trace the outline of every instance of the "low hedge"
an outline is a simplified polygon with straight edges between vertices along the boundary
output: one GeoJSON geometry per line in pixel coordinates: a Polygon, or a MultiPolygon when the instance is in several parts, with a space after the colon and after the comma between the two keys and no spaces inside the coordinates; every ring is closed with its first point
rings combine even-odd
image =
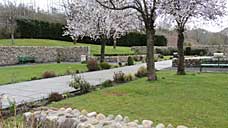
{"type": "MultiPolygon", "coordinates": [[[[194,56],[195,55],[200,56],[204,56],[209,54],[209,51],[207,49],[199,48],[195,48],[187,47],[183,50],[185,51],[185,55],[190,55],[194,56]]],[[[169,55],[173,55],[174,52],[178,52],[178,49],[173,47],[161,47],[159,48],[155,48],[156,53],[159,54],[167,56],[169,55]]]]}
{"type": "MultiPolygon", "coordinates": [[[[105,54],[105,56],[131,56],[136,54],[105,54]]],[[[95,54],[92,56],[102,56],[99,54],[95,54]]]]}

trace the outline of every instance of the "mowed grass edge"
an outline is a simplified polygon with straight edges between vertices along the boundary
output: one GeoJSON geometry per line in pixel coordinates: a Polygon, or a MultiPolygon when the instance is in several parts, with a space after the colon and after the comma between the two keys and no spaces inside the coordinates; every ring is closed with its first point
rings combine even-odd
{"type": "Polygon", "coordinates": [[[4,67],[0,67],[0,85],[8,84],[10,83],[14,83],[26,81],[32,80],[30,79],[34,77],[38,78],[42,78],[42,74],[47,71],[50,71],[55,72],[56,75],[63,75],[68,72],[74,72],[78,70],[79,71],[83,72],[88,70],[86,64],[37,64],[33,65],[17,66],[4,67]]]}
{"type": "Polygon", "coordinates": [[[164,123],[167,125],[170,123],[176,125],[186,125],[190,127],[207,128],[226,128],[228,125],[228,82],[227,78],[228,74],[218,73],[204,73],[200,74],[194,73],[190,73],[185,76],[179,76],[175,75],[175,72],[163,71],[158,73],[159,77],[159,80],[154,82],[150,82],[145,79],[141,79],[115,87],[93,92],[85,95],[68,99],[49,105],[53,107],[73,107],[81,110],[86,109],[89,111],[95,111],[107,114],[121,114],[130,117],[132,120],[137,119],[143,120],[144,119],[148,119],[152,120],[156,123],[164,123]]]}
{"type": "MultiPolygon", "coordinates": [[[[7,39],[0,39],[0,46],[54,46],[52,47],[57,46],[69,47],[84,46],[89,46],[91,50],[91,54],[100,54],[100,50],[101,46],[99,45],[87,44],[79,43],[73,44],[72,42],[62,41],[55,40],[41,39],[15,39],[15,43],[16,44],[12,45],[11,40],[7,39]]],[[[119,47],[119,46],[114,49],[113,46],[106,46],[106,54],[133,54],[133,52],[130,47],[119,47]]]]}

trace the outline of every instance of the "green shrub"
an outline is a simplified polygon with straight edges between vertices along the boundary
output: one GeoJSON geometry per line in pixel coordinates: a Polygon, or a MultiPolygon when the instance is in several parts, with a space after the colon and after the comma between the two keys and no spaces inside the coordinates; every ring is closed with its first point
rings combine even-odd
{"type": "Polygon", "coordinates": [[[54,71],[47,71],[42,74],[42,78],[49,78],[56,77],[57,76],[54,71]]]}
{"type": "Polygon", "coordinates": [[[114,65],[113,68],[119,68],[119,66],[118,65],[114,65]]]}
{"type": "Polygon", "coordinates": [[[120,62],[118,63],[119,67],[122,67],[123,66],[122,62],[120,62]]]}
{"type": "Polygon", "coordinates": [[[87,67],[89,71],[96,71],[100,70],[100,67],[97,61],[98,60],[92,59],[87,62],[87,67]]]}
{"type": "Polygon", "coordinates": [[[203,56],[208,54],[208,50],[207,49],[193,48],[191,50],[191,54],[189,55],[194,55],[203,56]]]}
{"type": "Polygon", "coordinates": [[[127,62],[128,67],[129,66],[134,65],[134,61],[133,57],[129,56],[127,62]]]}
{"type": "Polygon", "coordinates": [[[103,88],[112,87],[113,86],[113,82],[110,80],[106,80],[106,81],[101,84],[101,85],[103,88]]]}
{"type": "Polygon", "coordinates": [[[124,76],[126,82],[127,81],[131,81],[135,80],[135,76],[132,74],[128,74],[124,76]]]}
{"type": "Polygon", "coordinates": [[[91,90],[92,86],[89,84],[91,83],[89,83],[79,76],[75,74],[73,75],[73,79],[70,83],[69,86],[76,89],[76,90],[80,90],[80,93],[83,94],[87,93],[91,90]]]}
{"type": "Polygon", "coordinates": [[[125,74],[124,73],[120,71],[121,72],[115,73],[114,72],[113,80],[114,78],[114,82],[118,83],[122,83],[126,82],[125,79],[125,74]]]}
{"type": "Polygon", "coordinates": [[[158,57],[162,59],[164,59],[164,55],[159,54],[158,57]]]}
{"type": "Polygon", "coordinates": [[[18,38],[30,38],[47,39],[61,40],[68,41],[72,41],[72,39],[68,36],[62,36],[62,33],[66,30],[62,29],[65,25],[60,23],[54,23],[38,20],[34,20],[26,18],[27,19],[20,18],[16,21],[17,23],[16,32],[15,36],[18,38]]]}
{"type": "Polygon", "coordinates": [[[191,47],[186,47],[185,50],[185,55],[191,55],[191,47]]]}
{"type": "Polygon", "coordinates": [[[67,69],[64,74],[67,75],[71,75],[73,73],[68,69],[67,69]]]}
{"type": "Polygon", "coordinates": [[[158,57],[154,58],[154,62],[158,62],[158,58],[156,58],[158,57]]]}
{"type": "Polygon", "coordinates": [[[57,55],[57,61],[56,59],[57,63],[61,63],[61,56],[59,52],[57,55]]]}
{"type": "Polygon", "coordinates": [[[137,77],[141,78],[142,77],[146,77],[147,75],[147,68],[143,66],[144,67],[140,67],[135,75],[137,77]]]}
{"type": "Polygon", "coordinates": [[[101,64],[100,62],[100,68],[103,70],[112,68],[111,67],[111,65],[110,64],[106,62],[102,62],[101,64]]]}
{"type": "Polygon", "coordinates": [[[38,80],[40,78],[36,77],[32,77],[31,80],[38,80]]]}
{"type": "Polygon", "coordinates": [[[82,61],[81,64],[87,64],[87,61],[82,61]]]}
{"type": "MultiPolygon", "coordinates": [[[[131,32],[129,33],[124,36],[123,36],[117,40],[117,44],[120,46],[146,46],[146,34],[137,32],[131,32]]],[[[167,46],[167,42],[168,42],[165,36],[161,35],[156,35],[155,38],[155,46],[167,46]]]]}
{"type": "Polygon", "coordinates": [[[59,101],[63,99],[63,96],[60,94],[56,92],[52,93],[51,93],[48,98],[48,101],[51,102],[55,102],[59,101]]]}

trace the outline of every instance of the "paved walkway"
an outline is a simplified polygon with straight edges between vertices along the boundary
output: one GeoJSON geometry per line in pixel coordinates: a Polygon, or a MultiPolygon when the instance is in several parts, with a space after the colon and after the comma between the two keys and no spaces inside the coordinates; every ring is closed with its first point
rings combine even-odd
{"type": "MultiPolygon", "coordinates": [[[[69,83],[72,78],[71,76],[61,76],[63,77],[59,77],[53,78],[40,80],[25,82],[0,86],[0,94],[4,94],[12,99],[13,97],[18,105],[26,102],[30,102],[40,100],[44,98],[47,98],[50,93],[55,92],[62,93],[67,92],[74,91],[74,89],[69,87],[69,83]]],[[[82,77],[92,85],[96,86],[107,80],[112,80],[113,78],[114,73],[117,72],[121,71],[125,73],[131,73],[133,74],[137,72],[138,68],[142,66],[146,66],[146,64],[139,64],[137,65],[131,66],[118,68],[114,69],[99,71],[93,72],[89,72],[80,74],[82,77]]],[[[157,62],[156,64],[156,68],[157,70],[161,70],[166,68],[170,68],[172,66],[172,62],[173,61],[169,60],[167,61],[157,62]]],[[[8,102],[7,101],[3,101],[3,108],[4,108],[8,106],[8,102]]]]}

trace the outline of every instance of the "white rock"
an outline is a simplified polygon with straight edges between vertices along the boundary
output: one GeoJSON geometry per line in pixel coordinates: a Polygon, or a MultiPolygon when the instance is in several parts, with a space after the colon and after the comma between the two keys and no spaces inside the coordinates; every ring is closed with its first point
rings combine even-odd
{"type": "Polygon", "coordinates": [[[176,127],[179,128],[189,128],[183,125],[179,125],[179,126],[176,127]]]}
{"type": "Polygon", "coordinates": [[[161,123],[157,125],[156,128],[165,128],[165,125],[161,123]]]}
{"type": "Polygon", "coordinates": [[[88,119],[86,116],[82,115],[81,116],[80,114],[79,119],[81,122],[86,122],[88,119]]]}
{"type": "Polygon", "coordinates": [[[114,119],[114,115],[108,115],[107,120],[109,120],[109,121],[114,119]]]}
{"type": "Polygon", "coordinates": [[[87,116],[91,118],[92,117],[94,117],[98,114],[95,112],[90,112],[92,113],[88,113],[87,116]]]}
{"type": "Polygon", "coordinates": [[[31,112],[27,112],[23,114],[24,118],[26,121],[27,122],[28,122],[30,118],[31,118],[33,114],[31,112]]]}
{"type": "Polygon", "coordinates": [[[139,124],[139,120],[134,120],[135,123],[139,124]]]}
{"type": "Polygon", "coordinates": [[[100,121],[100,120],[104,120],[106,118],[105,115],[100,113],[100,115],[99,113],[96,117],[96,119],[100,121]]]}
{"type": "Polygon", "coordinates": [[[114,126],[116,127],[114,128],[122,128],[123,127],[121,123],[117,122],[114,126]]]}
{"type": "Polygon", "coordinates": [[[93,119],[93,118],[89,120],[89,123],[93,125],[96,125],[100,122],[96,119],[93,119]]]}
{"type": "Polygon", "coordinates": [[[130,120],[128,116],[124,117],[124,123],[128,123],[130,120]]]}
{"type": "Polygon", "coordinates": [[[62,111],[65,111],[65,108],[61,108],[58,110],[62,111]]]}
{"type": "Polygon", "coordinates": [[[71,108],[67,108],[65,111],[65,112],[70,113],[74,110],[71,108]]]}
{"type": "Polygon", "coordinates": [[[170,124],[166,127],[169,128],[174,128],[172,124],[170,124]]]}
{"type": "Polygon", "coordinates": [[[150,120],[143,120],[142,123],[143,127],[146,128],[151,128],[153,124],[154,123],[150,120]]]}
{"type": "Polygon", "coordinates": [[[82,115],[87,115],[88,113],[84,108],[81,112],[82,115]]]}
{"type": "Polygon", "coordinates": [[[138,126],[139,125],[135,122],[130,122],[126,125],[129,126],[131,128],[137,128],[138,126]]]}
{"type": "Polygon", "coordinates": [[[123,117],[121,115],[117,115],[115,119],[115,121],[119,122],[123,120],[123,117]]]}
{"type": "Polygon", "coordinates": [[[47,119],[51,121],[57,120],[58,118],[58,116],[47,116],[47,119]]]}

